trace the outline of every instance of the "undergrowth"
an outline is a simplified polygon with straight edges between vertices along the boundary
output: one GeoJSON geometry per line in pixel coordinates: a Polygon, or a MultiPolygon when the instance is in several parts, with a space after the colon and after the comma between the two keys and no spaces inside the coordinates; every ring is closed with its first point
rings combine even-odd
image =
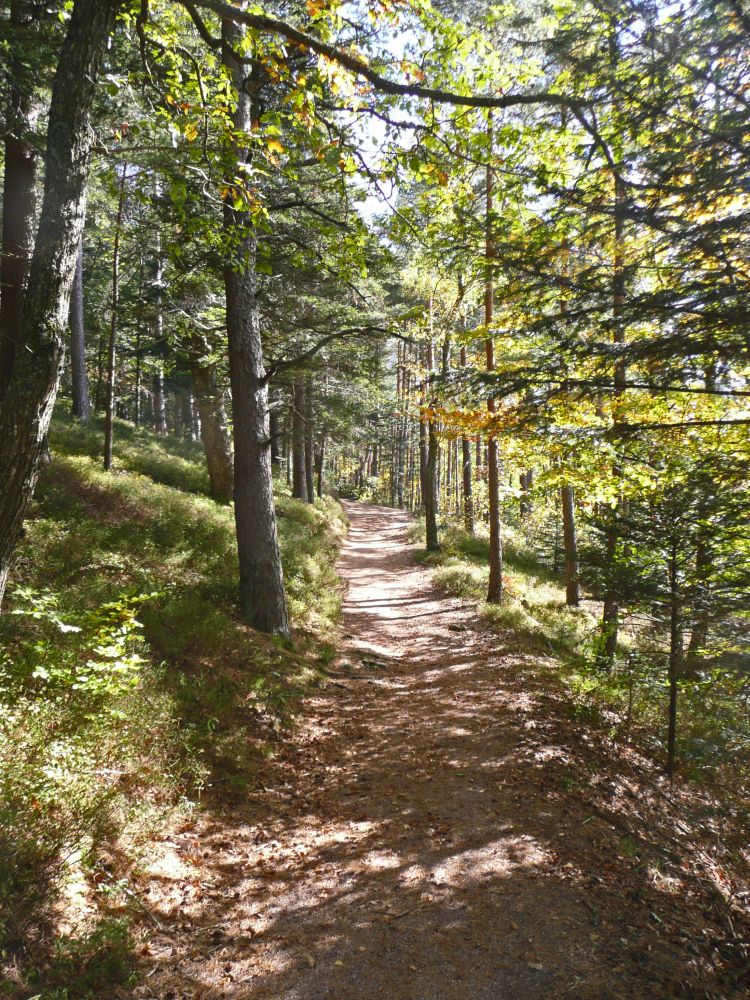
{"type": "MultiPolygon", "coordinates": [[[[606,728],[612,738],[634,741],[657,761],[664,761],[668,692],[664,656],[655,651],[626,623],[613,670],[603,671],[597,667],[595,655],[601,609],[593,601],[583,600],[578,608],[566,607],[564,583],[560,575],[546,566],[520,531],[509,527],[504,531],[504,602],[499,606],[485,603],[488,580],[489,539],[480,530],[474,537],[453,524],[443,525],[440,553],[423,553],[421,559],[433,569],[436,580],[452,593],[478,602],[484,616],[499,630],[511,633],[531,651],[551,658],[555,675],[565,684],[569,709],[577,719],[606,728]]],[[[738,771],[746,775],[750,764],[750,723],[737,689],[746,682],[739,674],[726,671],[708,671],[698,678],[686,678],[680,683],[679,706],[680,765],[683,774],[709,782],[738,802],[744,791],[746,782],[738,779],[738,771]]],[[[411,540],[423,542],[423,523],[414,522],[411,540]]]]}
{"type": "Polygon", "coordinates": [[[101,429],[97,422],[84,427],[58,411],[49,439],[53,460],[41,478],[0,621],[0,936],[8,978],[0,986],[0,996],[28,996],[31,989],[46,1000],[105,995],[108,987],[128,977],[127,928],[119,919],[127,872],[171,811],[190,811],[202,797],[239,795],[252,784],[254,769],[292,719],[297,697],[319,674],[334,652],[325,639],[339,613],[340,589],[333,565],[346,522],[340,506],[328,498],[310,506],[291,499],[280,483],[277,510],[288,601],[295,632],[293,642],[262,636],[245,626],[237,614],[233,512],[201,495],[207,484],[200,446],[117,423],[114,472],[101,469],[101,429]],[[55,921],[70,878],[87,881],[98,902],[99,921],[86,920],[65,940],[54,937],[55,921]],[[65,976],[74,966],[88,970],[69,994],[65,976]],[[117,920],[107,910],[117,896],[117,920]]]}

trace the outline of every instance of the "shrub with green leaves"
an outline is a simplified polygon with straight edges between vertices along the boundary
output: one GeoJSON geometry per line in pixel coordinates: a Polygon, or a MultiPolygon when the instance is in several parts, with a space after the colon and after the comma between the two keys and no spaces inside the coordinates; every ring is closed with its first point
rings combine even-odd
{"type": "Polygon", "coordinates": [[[182,741],[168,698],[158,688],[155,674],[146,657],[137,610],[151,595],[125,595],[75,619],[61,610],[58,594],[21,587],[11,594],[11,614],[0,620],[2,647],[0,665],[0,937],[13,944],[42,923],[72,857],[91,856],[104,841],[153,807],[170,799],[178,789],[180,771],[199,773],[182,741]]]}

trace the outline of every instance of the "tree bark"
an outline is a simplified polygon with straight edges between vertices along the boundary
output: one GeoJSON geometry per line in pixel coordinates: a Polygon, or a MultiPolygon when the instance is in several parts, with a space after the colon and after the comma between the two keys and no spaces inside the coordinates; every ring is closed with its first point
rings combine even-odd
{"type": "Polygon", "coordinates": [[[22,533],[23,520],[36,485],[40,460],[60,380],[71,293],[78,249],[83,229],[91,138],[90,113],[99,69],[119,0],[76,0],[58,61],[49,113],[44,194],[37,240],[30,268],[28,287],[21,318],[21,339],[26,349],[16,358],[0,416],[0,554],[0,604],[6,587],[12,555],[22,533]]]}
{"type": "Polygon", "coordinates": [[[318,498],[322,498],[323,494],[323,477],[325,462],[326,436],[324,433],[321,437],[319,446],[316,452],[315,460],[317,485],[317,494],[318,498]]]}
{"type": "Polygon", "coordinates": [[[308,376],[305,386],[304,433],[306,499],[308,503],[313,503],[315,498],[315,483],[314,464],[315,460],[314,449],[314,403],[312,379],[308,376]]]}
{"type": "Polygon", "coordinates": [[[164,387],[164,381],[163,366],[158,364],[153,376],[153,415],[154,429],[157,435],[164,436],[168,433],[164,387]]]}
{"type": "Polygon", "coordinates": [[[561,488],[561,502],[563,529],[564,566],[564,575],[566,587],[566,605],[571,606],[578,606],[580,601],[579,566],[575,517],[575,495],[573,486],[565,483],[561,488]]]}
{"type": "MultiPolygon", "coordinates": [[[[613,213],[614,217],[614,246],[612,284],[613,343],[619,345],[625,343],[625,332],[623,324],[623,312],[626,294],[624,263],[625,206],[626,192],[621,176],[616,172],[613,177],[614,195],[613,213]]],[[[619,624],[619,595],[613,587],[609,586],[604,596],[601,631],[602,641],[602,651],[599,657],[600,666],[608,670],[613,666],[617,647],[619,624]]],[[[624,364],[617,359],[614,368],[613,412],[612,419],[615,425],[621,421],[620,403],[625,392],[627,372],[624,364]]],[[[621,519],[613,519],[608,534],[606,544],[608,580],[612,581],[615,575],[621,519]]],[[[619,60],[619,52],[616,23],[613,17],[612,30],[610,36],[610,55],[613,71],[619,60]]],[[[627,513],[627,500],[622,496],[617,508],[622,515],[627,513]]],[[[621,477],[622,471],[615,462],[613,474],[617,480],[621,477]]],[[[614,110],[618,110],[615,103],[614,110]]]]}
{"type": "MultiPolygon", "coordinates": [[[[30,259],[33,250],[36,200],[37,154],[29,139],[37,124],[38,108],[31,83],[26,82],[29,74],[16,50],[11,45],[10,66],[11,87],[7,114],[4,156],[2,245],[0,249],[0,402],[6,394],[17,350],[22,337],[22,310],[30,259]]],[[[9,26],[12,34],[30,25],[30,15],[24,11],[20,2],[14,0],[10,6],[9,26]]]]}
{"type": "MultiPolygon", "coordinates": [[[[495,431],[490,431],[487,448],[488,511],[489,519],[489,577],[487,597],[487,603],[499,604],[502,602],[502,567],[503,559],[500,529],[499,472],[498,447],[495,431]]],[[[493,179],[492,167],[488,166],[486,170],[486,256],[488,263],[484,299],[487,334],[485,342],[486,368],[489,373],[495,368],[494,345],[491,328],[493,320],[494,294],[492,273],[490,261],[494,255],[494,249],[492,241],[493,179]]],[[[492,417],[496,411],[496,400],[491,394],[487,401],[487,410],[492,417]]],[[[489,147],[491,151],[493,145],[492,121],[490,116],[489,133],[489,147]]]]}
{"type": "Polygon", "coordinates": [[[83,241],[81,239],[77,259],[69,313],[72,390],[72,414],[87,424],[91,418],[91,410],[85,352],[84,296],[83,289],[83,241]]]}
{"type": "Polygon", "coordinates": [[[142,375],[141,330],[139,323],[136,335],[135,358],[135,374],[134,397],[134,423],[136,427],[140,426],[142,419],[142,392],[143,394],[142,375]]]}
{"type": "Polygon", "coordinates": [[[439,501],[438,478],[439,442],[436,431],[436,420],[431,416],[428,421],[428,439],[424,483],[424,496],[423,500],[425,512],[426,532],[426,545],[427,551],[436,552],[440,550],[438,527],[438,515],[439,501]]]}
{"type": "MultiPolygon", "coordinates": [[[[252,219],[246,211],[235,207],[229,195],[224,202],[224,227],[228,245],[232,248],[225,261],[226,314],[233,407],[235,469],[234,492],[239,568],[239,593],[241,610],[248,624],[264,632],[289,636],[289,627],[274,504],[269,435],[268,384],[263,358],[255,265],[257,242],[252,219]]],[[[234,128],[239,135],[249,135],[252,128],[252,76],[247,78],[245,66],[233,57],[230,50],[239,47],[243,31],[228,20],[222,21],[223,59],[231,74],[237,103],[233,117],[234,128]]],[[[232,147],[238,162],[229,179],[231,185],[238,173],[242,177],[248,158],[247,149],[232,147]]]]}
{"type": "MultiPolygon", "coordinates": [[[[439,488],[439,464],[440,452],[436,421],[431,413],[438,402],[435,398],[429,402],[430,414],[426,419],[426,453],[424,459],[423,488],[423,505],[425,514],[427,551],[436,552],[440,550],[438,526],[439,488]]],[[[426,366],[427,370],[426,379],[431,382],[434,366],[433,315],[433,301],[431,297],[430,302],[430,336],[427,346],[426,366]]]]}
{"type": "Polygon", "coordinates": [[[119,188],[118,206],[115,222],[115,232],[112,268],[112,292],[110,330],[108,346],[107,377],[107,386],[105,414],[104,469],[108,471],[112,467],[114,418],[116,398],[116,360],[119,296],[120,245],[127,170],[127,165],[123,164],[121,168],[122,172],[119,188]]]}
{"type": "Polygon", "coordinates": [[[277,470],[280,466],[282,461],[281,448],[281,436],[279,422],[279,417],[276,400],[271,400],[269,407],[269,423],[271,442],[271,461],[273,470],[277,470]]]}
{"type": "Polygon", "coordinates": [[[200,435],[208,469],[211,498],[220,503],[229,504],[233,491],[233,460],[225,407],[224,393],[218,382],[215,365],[203,361],[207,351],[200,345],[196,344],[190,348],[189,364],[192,386],[200,422],[200,435]]]}
{"type": "MultiPolygon", "coordinates": [[[[465,530],[473,536],[475,527],[474,520],[474,513],[472,467],[472,452],[470,439],[462,436],[461,443],[462,471],[462,491],[464,524],[465,530]]],[[[464,344],[460,349],[460,363],[462,368],[467,368],[467,352],[464,344]]],[[[465,319],[462,311],[461,326],[463,332],[465,328],[465,319]]]]}
{"type": "Polygon", "coordinates": [[[676,766],[677,718],[678,689],[683,655],[682,628],[680,613],[679,579],[677,562],[678,542],[673,539],[668,567],[670,612],[670,646],[668,664],[669,698],[668,719],[667,757],[666,770],[669,779],[673,778],[676,766]]]}
{"type": "Polygon", "coordinates": [[[292,497],[304,501],[308,501],[305,459],[305,388],[304,383],[297,379],[293,382],[292,397],[292,497]]]}

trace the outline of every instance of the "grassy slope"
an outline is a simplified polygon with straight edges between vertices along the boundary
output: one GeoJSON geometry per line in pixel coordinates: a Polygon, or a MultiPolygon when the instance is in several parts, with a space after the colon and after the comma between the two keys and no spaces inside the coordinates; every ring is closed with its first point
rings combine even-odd
{"type": "MultiPolygon", "coordinates": [[[[291,499],[284,483],[278,483],[278,519],[289,605],[295,632],[292,643],[259,635],[244,625],[236,613],[233,514],[203,495],[208,485],[200,446],[117,423],[114,473],[101,469],[101,426],[83,427],[58,411],[49,439],[53,462],[42,475],[8,594],[9,613],[0,620],[0,790],[8,806],[0,811],[0,902],[11,908],[25,893],[37,927],[58,881],[49,861],[65,840],[81,847],[83,876],[103,888],[117,880],[171,807],[187,808],[217,787],[225,799],[249,785],[258,756],[271,752],[279,730],[291,720],[297,695],[317,678],[333,652],[328,636],[339,611],[340,589],[333,562],[346,526],[342,508],[330,499],[309,506],[291,499]],[[115,620],[127,620],[130,597],[152,595],[136,608],[138,623],[125,638],[116,666],[134,655],[142,660],[127,683],[110,685],[101,692],[78,689],[94,653],[102,606],[113,605],[115,620]],[[2,869],[5,844],[16,875],[2,869]],[[23,854],[17,849],[22,831],[29,831],[23,854]]],[[[125,954],[120,926],[112,926],[92,953],[125,954]]],[[[13,975],[4,986],[0,974],[0,994],[14,995],[13,975]]],[[[49,932],[37,935],[40,947],[52,938],[49,932]]]]}

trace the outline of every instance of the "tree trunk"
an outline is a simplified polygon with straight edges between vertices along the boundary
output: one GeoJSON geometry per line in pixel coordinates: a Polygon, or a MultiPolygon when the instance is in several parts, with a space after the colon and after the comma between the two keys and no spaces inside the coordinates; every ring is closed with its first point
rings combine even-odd
{"type": "MultiPolygon", "coordinates": [[[[474,521],[474,514],[471,443],[468,437],[462,437],[461,442],[462,468],[462,487],[463,505],[464,527],[469,534],[473,535],[475,526],[474,521]]],[[[460,363],[462,368],[467,368],[467,352],[464,344],[460,349],[460,363]]],[[[465,316],[462,309],[461,316],[461,331],[465,331],[465,316]]]]}
{"type": "Polygon", "coordinates": [[[309,376],[306,381],[305,390],[304,425],[305,480],[306,486],[306,499],[308,503],[313,503],[315,498],[314,453],[314,413],[312,380],[309,376]]]}
{"type": "Polygon", "coordinates": [[[112,269],[112,291],[110,332],[108,346],[107,379],[107,388],[105,413],[104,469],[108,471],[112,467],[114,418],[116,398],[116,359],[119,295],[120,245],[127,170],[127,165],[123,163],[119,191],[118,204],[115,222],[115,232],[112,269]]]}
{"type": "Polygon", "coordinates": [[[206,363],[202,360],[207,353],[198,344],[190,350],[189,364],[195,402],[200,420],[200,434],[206,460],[210,485],[210,496],[217,502],[226,504],[231,501],[233,490],[233,460],[225,407],[224,393],[218,383],[215,365],[206,363]]]}
{"type": "Polygon", "coordinates": [[[79,244],[83,229],[91,137],[90,114],[99,68],[119,0],[76,0],[61,50],[52,91],[47,139],[45,185],[38,236],[30,267],[28,287],[21,318],[21,339],[27,349],[16,358],[0,416],[0,540],[0,604],[6,587],[12,555],[22,533],[24,517],[36,484],[40,461],[60,379],[71,292],[79,244]]]}
{"type": "Polygon", "coordinates": [[[140,323],[137,329],[136,337],[135,358],[134,411],[134,422],[136,427],[140,426],[142,419],[142,395],[143,391],[142,378],[141,330],[140,323]]]}
{"type": "MultiPolygon", "coordinates": [[[[613,176],[614,194],[614,245],[612,287],[612,313],[614,328],[613,339],[616,346],[625,343],[625,332],[623,324],[623,313],[626,292],[624,262],[625,208],[626,193],[621,176],[617,173],[613,176]]],[[[610,670],[614,663],[618,637],[619,619],[619,601],[618,594],[610,590],[605,594],[602,618],[603,652],[600,657],[600,665],[610,670]]],[[[624,364],[618,360],[614,365],[613,420],[615,425],[622,420],[620,403],[625,392],[627,372],[624,364]]],[[[613,519],[607,539],[608,573],[610,580],[614,578],[621,520],[613,519]]],[[[610,52],[613,70],[619,60],[619,51],[615,24],[610,39],[610,52]]],[[[621,497],[618,508],[621,514],[627,513],[627,500],[621,497]]],[[[618,480],[621,476],[622,471],[615,462],[613,473],[618,480]]]]}
{"type": "Polygon", "coordinates": [[[437,435],[435,419],[430,417],[428,423],[428,438],[427,457],[425,469],[423,502],[425,511],[426,531],[426,545],[427,551],[436,552],[440,550],[438,527],[438,513],[439,503],[438,480],[439,443],[437,435]]]}
{"type": "Polygon", "coordinates": [[[710,542],[708,532],[703,532],[697,541],[695,558],[695,572],[697,582],[693,625],[688,646],[688,660],[693,662],[699,659],[708,640],[710,613],[710,590],[709,583],[712,563],[711,556],[710,542]]]}
{"type": "Polygon", "coordinates": [[[316,460],[317,494],[318,498],[322,498],[323,494],[323,476],[325,461],[326,434],[321,436],[319,447],[316,452],[316,460]]]}
{"type": "Polygon", "coordinates": [[[677,563],[678,541],[673,539],[668,567],[670,603],[670,647],[668,665],[669,695],[667,752],[666,772],[671,780],[674,775],[676,764],[676,747],[678,689],[683,653],[682,632],[680,612],[679,580],[677,563]]]}
{"type": "MultiPolygon", "coordinates": [[[[5,127],[2,226],[2,244],[0,254],[0,401],[5,397],[18,347],[22,337],[22,310],[28,272],[34,240],[36,197],[37,153],[29,138],[37,126],[38,109],[32,88],[18,83],[28,78],[28,68],[21,65],[19,53],[10,45],[10,75],[11,85],[5,127]]],[[[30,17],[18,0],[10,3],[9,24],[11,35],[30,26],[30,17]]]]}
{"type": "Polygon", "coordinates": [[[305,385],[300,381],[296,379],[293,383],[292,396],[292,497],[304,501],[308,501],[305,459],[305,385]]]}
{"type": "Polygon", "coordinates": [[[181,429],[183,437],[191,441],[195,441],[194,430],[194,398],[191,388],[187,388],[182,394],[180,400],[180,405],[181,429]]]}
{"type": "Polygon", "coordinates": [[[269,423],[271,443],[271,457],[272,469],[276,470],[280,467],[282,459],[281,452],[281,437],[279,423],[279,417],[276,400],[272,400],[269,407],[269,423]]]}
{"type": "Polygon", "coordinates": [[[164,387],[164,381],[163,368],[160,363],[154,372],[153,381],[153,415],[154,429],[157,435],[164,436],[168,433],[164,387]]]}
{"type": "Polygon", "coordinates": [[[91,407],[86,366],[85,343],[83,276],[83,238],[79,246],[70,306],[69,319],[71,336],[70,341],[72,388],[72,413],[83,422],[89,422],[91,418],[91,407]]]}
{"type": "MultiPolygon", "coordinates": [[[[439,483],[439,470],[440,450],[435,417],[431,415],[426,418],[426,450],[423,480],[423,502],[426,526],[426,551],[436,552],[440,549],[438,529],[439,483]]],[[[430,335],[427,347],[426,367],[427,371],[426,378],[431,382],[434,366],[433,315],[433,300],[431,296],[430,301],[430,335]]],[[[429,404],[431,413],[437,404],[437,399],[432,399],[429,404]]]]}
{"type": "MultiPolygon", "coordinates": [[[[226,315],[233,408],[235,469],[234,494],[239,566],[239,593],[242,612],[248,624],[264,632],[289,636],[289,627],[274,504],[269,436],[268,383],[264,366],[257,297],[255,268],[257,245],[252,219],[246,211],[235,208],[229,195],[224,202],[224,227],[231,254],[225,262],[226,315]]],[[[243,32],[229,20],[222,21],[223,58],[231,73],[237,102],[232,122],[238,135],[248,135],[252,129],[252,77],[247,77],[245,67],[250,65],[236,60],[229,50],[240,46],[243,32]]],[[[230,183],[249,166],[247,149],[231,148],[239,163],[231,173],[230,183]]]]}
{"type": "Polygon", "coordinates": [[[566,484],[561,487],[561,501],[563,532],[564,564],[564,573],[566,588],[566,605],[571,606],[578,606],[580,601],[579,567],[575,515],[575,495],[573,485],[566,484]]]}
{"type": "MultiPolygon", "coordinates": [[[[498,446],[495,431],[490,431],[487,448],[488,509],[489,521],[489,579],[487,597],[487,603],[501,604],[502,600],[502,543],[500,531],[499,471],[498,446]]],[[[494,345],[491,328],[493,320],[494,292],[491,266],[488,262],[484,299],[487,334],[485,342],[486,368],[489,373],[495,368],[494,345]]],[[[486,257],[489,263],[494,255],[492,240],[493,180],[492,170],[489,165],[486,170],[486,257]]],[[[491,394],[487,402],[488,411],[492,416],[496,411],[495,398],[491,394]]],[[[489,148],[492,149],[492,121],[490,116],[489,133],[489,148]]]]}

